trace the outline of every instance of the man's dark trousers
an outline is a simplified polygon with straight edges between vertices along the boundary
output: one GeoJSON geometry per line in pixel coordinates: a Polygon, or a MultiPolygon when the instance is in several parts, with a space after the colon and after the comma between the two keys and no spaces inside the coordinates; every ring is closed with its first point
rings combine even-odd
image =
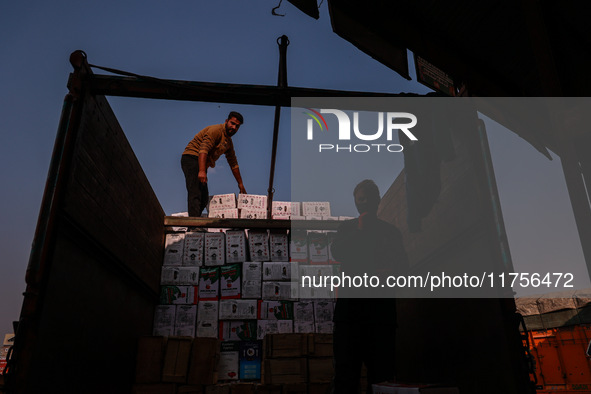
{"type": "Polygon", "coordinates": [[[209,196],[207,183],[200,182],[198,178],[199,168],[199,161],[197,156],[184,154],[181,159],[181,165],[186,181],[186,187],[188,194],[188,213],[190,217],[200,217],[203,210],[207,207],[209,196]]]}

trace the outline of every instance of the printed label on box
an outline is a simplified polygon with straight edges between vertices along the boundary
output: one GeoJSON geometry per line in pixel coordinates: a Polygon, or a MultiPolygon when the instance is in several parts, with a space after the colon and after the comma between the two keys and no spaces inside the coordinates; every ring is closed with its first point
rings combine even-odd
{"type": "Polygon", "coordinates": [[[248,321],[220,321],[220,336],[223,341],[237,341],[256,340],[257,338],[256,331],[257,333],[257,325],[255,320],[248,321]]]}
{"type": "Polygon", "coordinates": [[[263,281],[274,281],[291,280],[291,262],[263,262],[263,281]]]}
{"type": "Polygon", "coordinates": [[[257,320],[257,339],[262,340],[268,334],[279,334],[278,324],[278,320],[257,320]]]}
{"type": "Polygon", "coordinates": [[[178,284],[179,278],[179,268],[181,267],[168,267],[164,266],[161,271],[161,279],[160,284],[163,285],[174,285],[178,284]]]}
{"type": "Polygon", "coordinates": [[[266,230],[261,231],[259,230],[250,230],[248,238],[249,243],[250,255],[252,261],[270,261],[269,244],[269,238],[268,234],[266,230]]]}
{"type": "Polygon", "coordinates": [[[240,379],[247,380],[259,380],[261,376],[262,344],[257,341],[248,341],[246,342],[240,342],[240,379]]]}
{"type": "Polygon", "coordinates": [[[235,263],[242,262],[246,261],[246,235],[244,230],[230,230],[226,232],[226,263],[235,263]]]}
{"type": "Polygon", "coordinates": [[[294,261],[308,263],[308,247],[307,232],[304,230],[291,230],[290,250],[291,260],[294,261]]]}
{"type": "Polygon", "coordinates": [[[334,308],[334,304],[332,300],[326,301],[314,301],[314,321],[317,323],[332,322],[333,320],[334,308]]]}
{"type": "Polygon", "coordinates": [[[239,342],[223,342],[221,345],[220,354],[220,358],[218,366],[218,372],[219,380],[235,380],[239,379],[239,350],[240,352],[239,342]]]}
{"type": "Polygon", "coordinates": [[[331,248],[332,244],[336,238],[336,232],[327,232],[327,241],[328,245],[327,249],[328,253],[328,262],[331,264],[336,264],[338,263],[334,257],[333,257],[331,248]]]}
{"type": "Polygon", "coordinates": [[[218,338],[218,301],[199,301],[198,305],[197,322],[196,337],[205,337],[218,338]]]}
{"type": "Polygon", "coordinates": [[[289,257],[288,248],[289,246],[287,233],[280,233],[272,231],[269,236],[271,259],[271,261],[288,261],[289,257]]]}
{"type": "Polygon", "coordinates": [[[177,305],[177,309],[176,314],[174,336],[189,336],[193,337],[195,334],[195,328],[197,312],[197,305],[177,305]]]}
{"type": "Polygon", "coordinates": [[[326,233],[316,232],[311,231],[308,235],[309,251],[310,263],[313,264],[315,263],[324,264],[328,263],[328,239],[326,233]]]}
{"type": "Polygon", "coordinates": [[[263,340],[266,335],[269,334],[274,334],[278,333],[277,322],[277,320],[258,320],[257,323],[258,327],[257,328],[257,339],[262,340],[263,340]]]}
{"type": "Polygon", "coordinates": [[[257,300],[237,300],[221,300],[219,307],[219,320],[252,320],[257,318],[257,300]]]}
{"type": "Polygon", "coordinates": [[[220,275],[221,279],[220,284],[220,295],[222,299],[235,298],[240,298],[241,294],[241,264],[232,264],[220,267],[220,275]]]}
{"type": "Polygon", "coordinates": [[[225,256],[225,234],[220,232],[216,233],[205,233],[205,249],[204,266],[219,266],[224,264],[225,256]]]}
{"type": "Polygon", "coordinates": [[[330,202],[302,202],[302,215],[307,216],[331,216],[330,209],[330,202]]]}
{"type": "Polygon", "coordinates": [[[165,248],[163,264],[165,266],[181,266],[183,261],[184,243],[185,233],[170,233],[166,234],[165,241],[165,248]]]}
{"type": "Polygon", "coordinates": [[[219,267],[201,267],[200,272],[200,279],[198,289],[199,299],[210,300],[217,300],[219,297],[219,267]]]}
{"type": "Polygon", "coordinates": [[[298,202],[291,202],[277,201],[273,201],[272,206],[272,211],[274,215],[281,216],[301,216],[300,203],[298,202]]]}
{"type": "Polygon", "coordinates": [[[245,262],[243,265],[242,294],[242,298],[257,299],[261,298],[262,294],[262,262],[245,262]]]}
{"type": "MultiPolygon", "coordinates": [[[[294,303],[294,321],[299,322],[309,322],[314,323],[314,306],[312,302],[299,301],[294,303]]],[[[313,327],[312,330],[313,333],[313,327]]]]}
{"type": "Polygon", "coordinates": [[[267,207],[267,196],[263,195],[239,194],[238,199],[238,209],[257,209],[266,211],[267,207]]]}
{"type": "Polygon", "coordinates": [[[183,266],[200,266],[203,264],[204,244],[204,233],[196,232],[189,232],[185,234],[184,249],[183,262],[183,266]]]}
{"type": "Polygon", "coordinates": [[[299,321],[301,322],[294,321],[294,333],[314,333],[315,331],[315,325],[313,322],[299,321]]]}
{"type": "Polygon", "coordinates": [[[333,322],[324,322],[320,323],[316,323],[315,326],[315,332],[317,333],[328,334],[332,334],[334,329],[334,327],[333,322]]]}
{"type": "Polygon", "coordinates": [[[176,315],[176,305],[156,305],[155,311],[153,333],[154,336],[172,336],[174,332],[174,328],[176,315]]]}
{"type": "Polygon", "coordinates": [[[196,287],[192,286],[161,286],[160,305],[167,305],[196,304],[197,298],[196,287]]]}
{"type": "Polygon", "coordinates": [[[259,311],[258,318],[264,320],[293,320],[294,316],[293,305],[293,301],[273,301],[259,300],[259,311]]]}
{"type": "Polygon", "coordinates": [[[295,298],[292,295],[292,282],[274,282],[263,282],[262,289],[262,298],[272,300],[291,300],[295,298]]]}
{"type": "Polygon", "coordinates": [[[188,285],[197,286],[199,283],[199,279],[200,267],[179,267],[178,272],[178,278],[177,283],[180,285],[188,285]]]}

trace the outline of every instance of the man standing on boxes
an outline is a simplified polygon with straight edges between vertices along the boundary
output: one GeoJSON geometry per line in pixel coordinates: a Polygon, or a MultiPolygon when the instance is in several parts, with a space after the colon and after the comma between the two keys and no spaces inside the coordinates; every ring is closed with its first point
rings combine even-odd
{"type": "Polygon", "coordinates": [[[181,160],[181,166],[185,176],[188,195],[188,212],[190,217],[199,217],[207,205],[209,197],[207,173],[207,169],[215,167],[215,163],[221,155],[225,154],[226,158],[239,187],[240,193],[247,194],[242,180],[231,136],[235,134],[243,123],[243,117],[240,113],[232,111],[224,123],[207,127],[197,133],[184,150],[181,160]]]}
{"type": "Polygon", "coordinates": [[[408,265],[408,259],[404,248],[400,231],[394,226],[377,218],[377,214],[380,197],[378,186],[371,180],[364,180],[355,187],[354,194],[355,204],[360,217],[342,223],[332,244],[331,249],[333,255],[341,264],[342,273],[350,277],[367,274],[368,277],[376,276],[380,278],[380,287],[350,288],[340,287],[334,313],[334,353],[335,365],[334,394],[358,393],[362,363],[367,367],[368,393],[370,393],[372,384],[393,380],[395,376],[395,333],[397,325],[396,318],[396,301],[390,288],[381,286],[389,275],[399,275],[406,272],[408,265]]]}

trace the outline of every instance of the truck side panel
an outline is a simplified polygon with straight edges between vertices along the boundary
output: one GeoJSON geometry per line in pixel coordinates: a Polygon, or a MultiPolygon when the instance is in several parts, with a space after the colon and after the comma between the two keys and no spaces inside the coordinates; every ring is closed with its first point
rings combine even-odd
{"type": "Polygon", "coordinates": [[[48,177],[43,206],[54,205],[49,221],[40,216],[28,273],[26,294],[16,341],[11,386],[20,393],[52,392],[130,392],[133,381],[137,338],[151,334],[154,305],[156,304],[163,250],[163,211],[105,97],[87,95],[74,101],[74,111],[61,119],[67,130],[66,139],[58,138],[54,152],[65,152],[52,159],[60,169],[58,178],[48,177]],[[62,149],[57,145],[70,143],[70,147],[62,149]],[[39,249],[49,251],[37,258],[39,249]]]}

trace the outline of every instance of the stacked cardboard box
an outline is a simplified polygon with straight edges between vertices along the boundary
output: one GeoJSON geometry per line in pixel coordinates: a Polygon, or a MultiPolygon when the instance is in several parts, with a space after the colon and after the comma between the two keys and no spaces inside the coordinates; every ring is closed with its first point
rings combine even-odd
{"type": "MultiPolygon", "coordinates": [[[[333,272],[329,250],[329,239],[327,233],[292,232],[273,230],[219,230],[208,232],[178,232],[167,234],[161,281],[161,299],[156,311],[154,322],[154,337],[151,341],[152,356],[141,356],[145,359],[153,359],[160,353],[161,361],[150,368],[143,366],[145,373],[160,379],[138,378],[135,392],[236,393],[291,393],[326,392],[332,373],[332,342],[309,337],[318,332],[331,333],[334,302],[329,293],[322,300],[323,291],[313,290],[308,294],[299,294],[297,281],[293,287],[291,281],[303,273],[325,275],[333,272]],[[196,364],[216,369],[216,377],[209,380],[194,377],[197,372],[191,371],[197,340],[216,341],[215,366],[202,360],[196,364]],[[310,267],[310,262],[319,264],[310,267]]],[[[221,195],[210,201],[210,212],[232,209],[248,211],[266,208],[266,197],[250,195],[221,195]]],[[[293,218],[305,215],[299,203],[274,204],[274,212],[278,217],[293,218]]],[[[330,218],[330,205],[322,203],[307,203],[306,213],[313,211],[325,220],[330,218]]]]}
{"type": "Polygon", "coordinates": [[[135,383],[133,392],[138,394],[151,393],[202,393],[204,385],[214,385],[217,381],[217,371],[219,356],[219,343],[218,339],[204,338],[172,337],[145,337],[139,339],[135,383]]]}

